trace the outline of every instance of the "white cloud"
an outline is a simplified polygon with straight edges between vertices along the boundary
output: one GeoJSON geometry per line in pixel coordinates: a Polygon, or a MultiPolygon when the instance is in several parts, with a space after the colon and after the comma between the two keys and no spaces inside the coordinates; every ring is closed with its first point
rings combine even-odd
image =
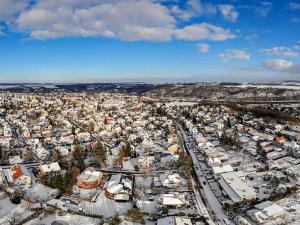
{"type": "Polygon", "coordinates": [[[300,3],[292,2],[289,3],[289,8],[292,10],[300,10],[300,3]]]}
{"type": "Polygon", "coordinates": [[[69,36],[97,36],[112,37],[130,41],[139,40],[144,40],[165,41],[171,39],[176,23],[175,19],[171,16],[168,8],[164,6],[149,0],[140,0],[142,1],[128,0],[119,1],[113,0],[109,1],[105,0],[100,3],[95,1],[63,0],[64,5],[59,1],[40,0],[35,6],[21,14],[17,21],[17,28],[22,31],[29,32],[33,38],[43,39],[54,38],[69,36]]]}
{"type": "Polygon", "coordinates": [[[262,17],[265,17],[271,12],[272,8],[273,7],[271,2],[260,2],[259,1],[258,6],[254,7],[256,8],[254,9],[256,14],[262,17]]]}
{"type": "Polygon", "coordinates": [[[10,29],[16,32],[25,32],[35,39],[51,39],[65,37],[106,37],[129,41],[149,40],[150,41],[168,41],[173,39],[188,40],[200,40],[223,41],[236,38],[236,35],[229,30],[209,23],[191,24],[187,26],[179,28],[180,22],[189,20],[193,17],[205,14],[215,14],[216,10],[220,10],[224,18],[231,21],[236,21],[238,14],[232,5],[217,5],[207,4],[203,5],[200,0],[186,0],[184,6],[179,6],[178,2],[174,0],[65,0],[0,0],[0,22],[4,22],[10,29]]]}
{"type": "Polygon", "coordinates": [[[295,65],[293,62],[282,59],[275,59],[271,60],[267,60],[263,62],[263,66],[266,68],[273,70],[282,71],[288,71],[292,69],[295,65]]]}
{"type": "Polygon", "coordinates": [[[188,0],[185,5],[181,8],[177,5],[172,6],[171,8],[171,12],[177,17],[183,20],[184,21],[189,21],[191,18],[201,16],[204,11],[203,8],[204,7],[200,1],[201,0],[188,0]]]}
{"type": "Polygon", "coordinates": [[[245,36],[244,35],[244,39],[250,41],[255,40],[259,38],[259,35],[255,33],[250,33],[252,34],[249,34],[245,36]]]}
{"type": "Polygon", "coordinates": [[[250,58],[250,54],[243,50],[235,49],[228,49],[221,53],[219,55],[220,59],[224,62],[226,62],[232,60],[249,60],[250,58]]]}
{"type": "Polygon", "coordinates": [[[199,51],[203,53],[207,53],[209,51],[210,47],[208,44],[204,43],[201,43],[197,44],[197,46],[198,51],[199,51]]]}
{"type": "Polygon", "coordinates": [[[183,27],[185,28],[175,30],[175,36],[177,39],[184,40],[203,40],[222,41],[237,38],[234,34],[233,35],[229,29],[224,29],[221,27],[215,26],[211,24],[206,23],[202,23],[200,24],[194,24],[189,26],[183,27]]]}
{"type": "Polygon", "coordinates": [[[0,21],[5,21],[9,23],[12,22],[16,15],[27,8],[29,3],[29,0],[0,0],[0,21]]]}
{"type": "Polygon", "coordinates": [[[187,2],[188,6],[190,6],[196,13],[200,14],[202,10],[202,5],[200,1],[201,0],[188,0],[187,2]]]}
{"type": "Polygon", "coordinates": [[[273,55],[281,57],[298,57],[299,55],[300,54],[287,47],[281,46],[278,47],[275,47],[267,49],[261,49],[260,52],[273,55]]]}
{"type": "Polygon", "coordinates": [[[225,19],[231,21],[231,22],[235,22],[237,19],[239,15],[239,14],[236,10],[234,6],[225,4],[223,5],[219,5],[219,8],[220,12],[225,19]]]}
{"type": "Polygon", "coordinates": [[[198,17],[203,15],[208,16],[212,16],[216,14],[219,11],[222,16],[227,20],[232,22],[236,21],[239,15],[239,13],[233,5],[225,4],[212,4],[210,3],[202,4],[200,0],[188,0],[185,5],[181,6],[177,5],[173,5],[171,8],[172,13],[177,17],[185,21],[189,21],[190,19],[194,17],[198,17]]]}
{"type": "Polygon", "coordinates": [[[186,10],[179,8],[179,6],[175,5],[171,7],[171,12],[176,16],[182,20],[185,21],[189,21],[194,15],[194,13],[192,11],[186,10]]]}
{"type": "Polygon", "coordinates": [[[294,45],[293,48],[297,50],[300,50],[300,45],[294,45]]]}

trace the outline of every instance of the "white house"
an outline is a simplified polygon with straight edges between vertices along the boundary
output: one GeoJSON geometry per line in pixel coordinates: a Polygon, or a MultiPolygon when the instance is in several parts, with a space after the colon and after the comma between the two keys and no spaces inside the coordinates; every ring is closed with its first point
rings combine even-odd
{"type": "Polygon", "coordinates": [[[160,179],[161,182],[164,187],[171,188],[176,188],[182,185],[185,185],[186,183],[186,181],[177,173],[169,172],[171,173],[164,173],[159,175],[160,179]]]}

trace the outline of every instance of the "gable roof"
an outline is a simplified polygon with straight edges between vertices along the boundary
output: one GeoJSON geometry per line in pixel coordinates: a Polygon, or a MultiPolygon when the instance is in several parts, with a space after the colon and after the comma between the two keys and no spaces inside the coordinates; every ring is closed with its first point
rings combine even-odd
{"type": "Polygon", "coordinates": [[[20,164],[16,164],[10,168],[12,174],[12,178],[14,182],[15,181],[19,178],[24,175],[25,176],[29,176],[31,177],[30,173],[26,167],[24,165],[20,164]]]}

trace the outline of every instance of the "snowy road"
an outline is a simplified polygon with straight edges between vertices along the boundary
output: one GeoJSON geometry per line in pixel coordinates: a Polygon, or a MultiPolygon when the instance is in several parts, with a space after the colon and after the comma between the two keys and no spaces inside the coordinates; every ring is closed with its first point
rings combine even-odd
{"type": "MultiPolygon", "coordinates": [[[[187,147],[187,149],[191,157],[192,157],[193,163],[198,180],[201,185],[203,189],[203,196],[205,200],[206,200],[209,207],[208,208],[212,210],[214,214],[214,215],[220,224],[225,224],[224,220],[230,221],[230,218],[228,217],[219,201],[213,192],[204,175],[203,171],[201,170],[201,166],[193,149],[189,147],[187,147]]],[[[188,137],[186,133],[180,124],[177,124],[178,127],[181,133],[186,144],[189,142],[188,137]]],[[[232,224],[234,224],[233,221],[232,224]]]]}

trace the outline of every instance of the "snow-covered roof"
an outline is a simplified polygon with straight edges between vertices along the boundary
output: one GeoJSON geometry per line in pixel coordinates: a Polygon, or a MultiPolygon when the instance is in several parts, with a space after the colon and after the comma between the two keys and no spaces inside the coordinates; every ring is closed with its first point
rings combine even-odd
{"type": "Polygon", "coordinates": [[[53,163],[41,165],[40,168],[41,171],[45,173],[56,172],[60,171],[61,169],[58,163],[59,162],[53,162],[53,163]]]}
{"type": "Polygon", "coordinates": [[[219,181],[221,185],[225,191],[231,199],[232,200],[236,202],[238,202],[246,198],[252,197],[256,197],[256,193],[254,189],[253,188],[248,186],[246,183],[241,180],[236,172],[229,172],[227,173],[222,173],[221,175],[222,179],[219,181]]]}
{"type": "Polygon", "coordinates": [[[157,220],[157,225],[192,225],[191,220],[189,218],[179,217],[167,217],[163,218],[157,220]]]}
{"type": "Polygon", "coordinates": [[[176,206],[181,205],[185,205],[185,196],[182,194],[177,195],[173,194],[164,194],[162,195],[163,205],[176,206]]]}
{"type": "Polygon", "coordinates": [[[79,179],[84,180],[91,182],[98,180],[100,178],[102,178],[102,173],[101,171],[97,171],[92,167],[88,167],[90,168],[86,168],[78,177],[79,179]]]}
{"type": "Polygon", "coordinates": [[[227,165],[212,167],[214,174],[219,174],[223,173],[232,172],[233,170],[233,169],[231,165],[227,164],[227,165]]]}

